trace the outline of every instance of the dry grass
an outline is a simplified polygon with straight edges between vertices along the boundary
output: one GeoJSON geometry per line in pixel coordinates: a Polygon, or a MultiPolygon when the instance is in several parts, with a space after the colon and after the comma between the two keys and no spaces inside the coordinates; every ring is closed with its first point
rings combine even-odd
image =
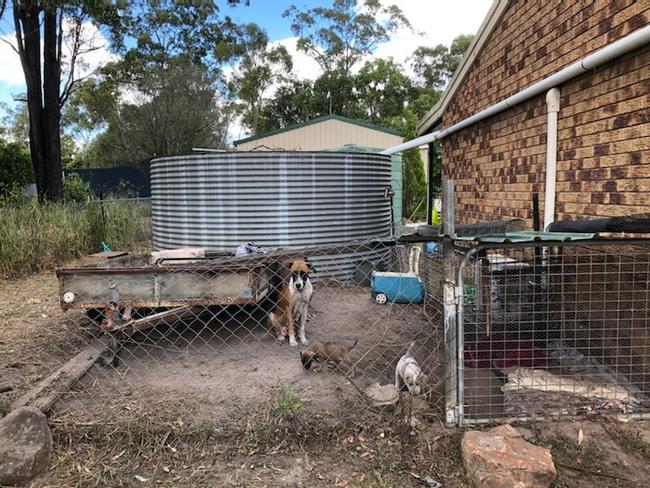
{"type": "Polygon", "coordinates": [[[298,486],[393,487],[420,486],[417,476],[445,477],[447,486],[465,486],[457,455],[460,436],[444,435],[434,441],[430,431],[409,429],[408,437],[401,436],[397,412],[380,414],[355,421],[352,417],[329,420],[315,415],[299,403],[290,388],[279,389],[275,398],[265,408],[252,410],[236,405],[226,419],[210,419],[208,405],[181,399],[155,401],[132,400],[93,414],[77,412],[56,416],[51,422],[56,448],[56,460],[47,474],[34,482],[33,487],[56,486],[90,487],[95,486],[298,486]]]}
{"type": "Polygon", "coordinates": [[[57,203],[39,204],[34,200],[12,202],[0,201],[0,214],[2,214],[2,226],[0,226],[0,277],[15,277],[52,268],[65,262],[88,253],[101,251],[101,242],[105,241],[114,249],[134,250],[149,249],[151,240],[150,203],[124,202],[107,203],[102,207],[96,202],[91,201],[84,203],[57,203]]]}

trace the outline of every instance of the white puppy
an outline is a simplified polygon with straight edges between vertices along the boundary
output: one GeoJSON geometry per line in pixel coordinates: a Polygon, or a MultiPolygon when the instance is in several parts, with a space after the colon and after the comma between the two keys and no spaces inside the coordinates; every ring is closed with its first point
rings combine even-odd
{"type": "Polygon", "coordinates": [[[403,391],[405,386],[411,394],[420,395],[424,376],[416,359],[411,354],[416,342],[412,342],[404,355],[398,361],[395,371],[395,388],[399,391],[403,391]]]}

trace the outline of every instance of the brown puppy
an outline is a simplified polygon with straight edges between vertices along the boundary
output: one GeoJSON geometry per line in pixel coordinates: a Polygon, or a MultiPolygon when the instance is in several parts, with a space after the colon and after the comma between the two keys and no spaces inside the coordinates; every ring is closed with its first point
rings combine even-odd
{"type": "Polygon", "coordinates": [[[297,346],[294,325],[296,321],[299,325],[299,338],[303,346],[307,344],[305,329],[309,306],[313,292],[313,287],[309,278],[309,273],[312,265],[304,259],[297,259],[289,263],[290,274],[283,284],[275,310],[267,316],[267,326],[270,332],[275,334],[278,340],[283,341],[288,334],[290,346],[297,346]]]}
{"type": "Polygon", "coordinates": [[[315,342],[301,352],[301,361],[305,369],[308,370],[314,366],[314,370],[321,369],[329,362],[333,363],[337,367],[342,363],[346,365],[350,377],[354,377],[354,367],[349,353],[357,344],[358,340],[355,340],[354,344],[349,348],[339,343],[327,342],[325,343],[315,342]]]}

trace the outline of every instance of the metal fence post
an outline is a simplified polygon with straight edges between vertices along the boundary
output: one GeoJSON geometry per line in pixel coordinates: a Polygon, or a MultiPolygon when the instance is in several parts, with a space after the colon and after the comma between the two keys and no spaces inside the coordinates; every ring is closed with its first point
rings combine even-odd
{"type": "Polygon", "coordinates": [[[453,180],[444,180],[442,184],[443,228],[442,251],[443,257],[443,301],[444,323],[444,337],[446,357],[445,411],[446,423],[451,424],[457,423],[459,419],[458,391],[459,385],[458,381],[457,344],[457,317],[456,296],[454,244],[455,228],[454,193],[453,180]]]}

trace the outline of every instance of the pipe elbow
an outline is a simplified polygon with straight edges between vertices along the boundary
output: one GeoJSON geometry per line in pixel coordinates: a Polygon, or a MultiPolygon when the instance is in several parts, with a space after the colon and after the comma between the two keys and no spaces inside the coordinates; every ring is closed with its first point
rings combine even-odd
{"type": "Polygon", "coordinates": [[[559,88],[555,87],[547,91],[546,96],[546,100],[547,108],[548,112],[559,112],[560,102],[560,92],[559,88]]]}

